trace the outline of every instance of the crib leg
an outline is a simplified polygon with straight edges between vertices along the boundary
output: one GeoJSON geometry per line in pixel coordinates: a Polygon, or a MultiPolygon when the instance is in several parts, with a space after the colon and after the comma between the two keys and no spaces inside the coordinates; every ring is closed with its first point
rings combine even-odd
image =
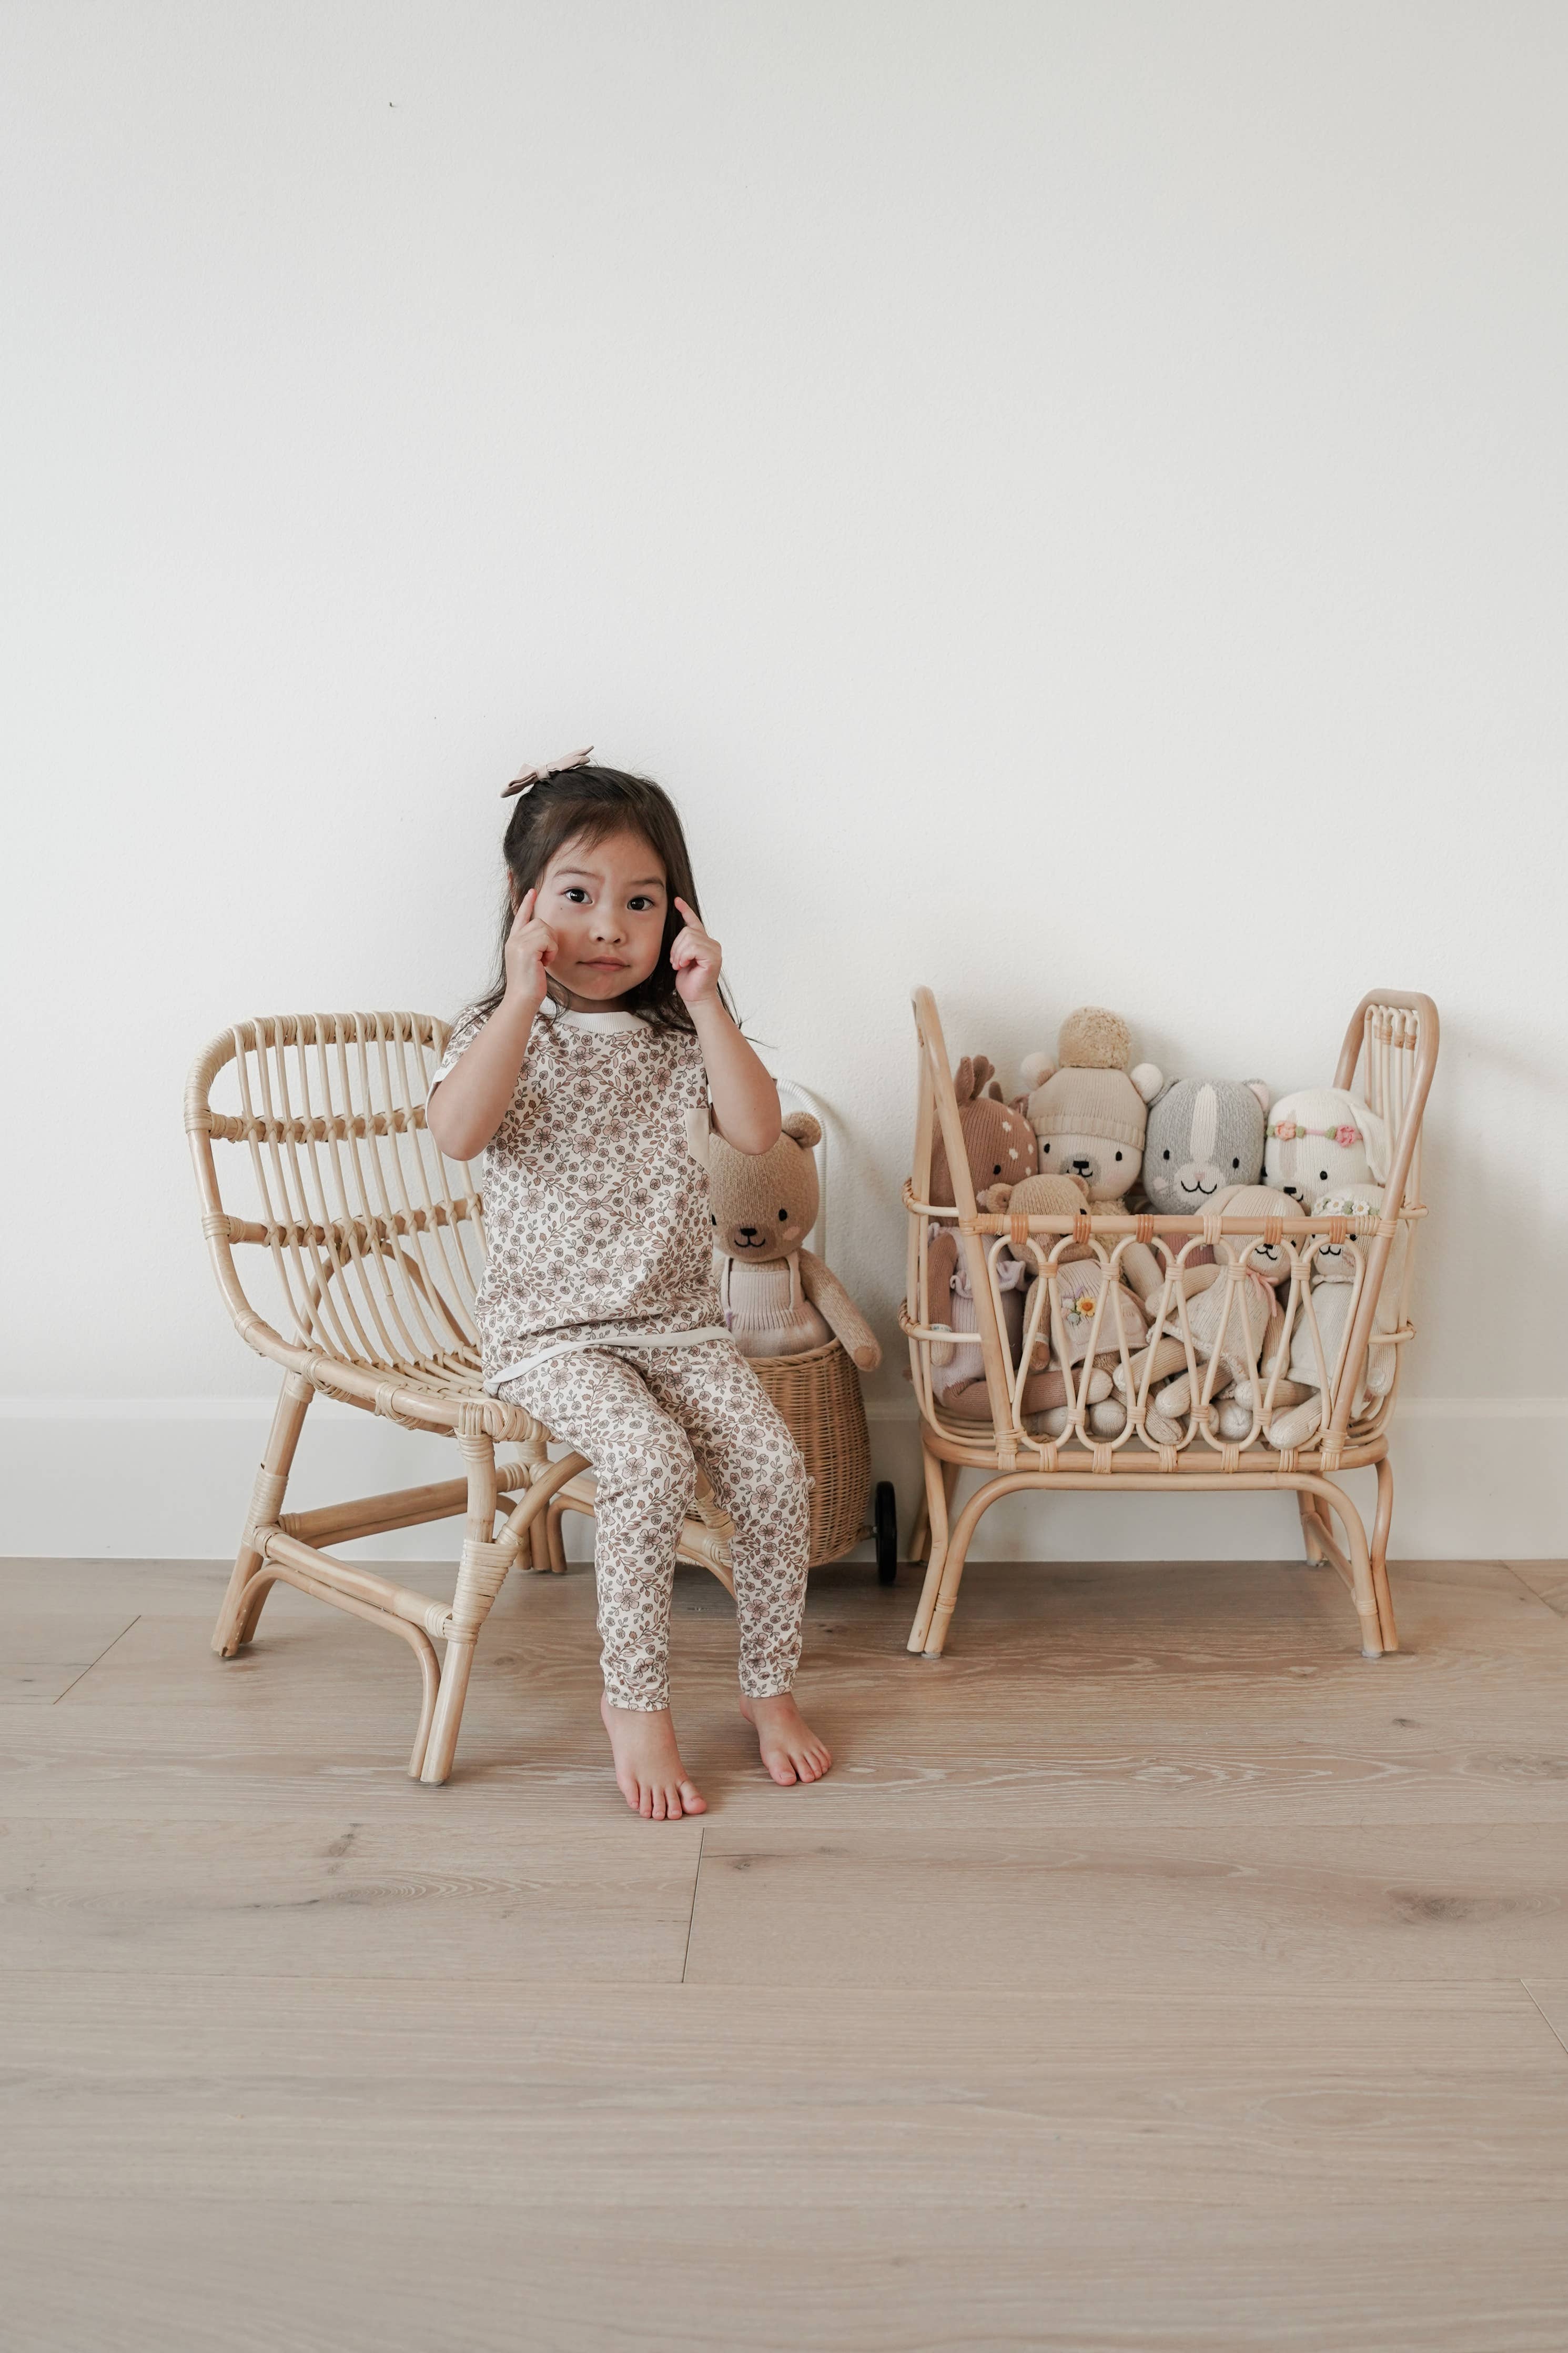
{"type": "Polygon", "coordinates": [[[1314,1477],[1310,1487],[1320,1516],[1325,1503],[1334,1511],[1345,1534],[1349,1556],[1342,1552],[1328,1531],[1325,1518],[1321,1541],[1349,1587],[1361,1625],[1363,1655],[1371,1659],[1382,1656],[1385,1649],[1364,1527],[1355,1505],[1335,1482],[1324,1477],[1314,1477]]]}
{"type": "MultiPolygon", "coordinates": [[[[928,1547],[931,1531],[930,1513],[922,1482],[922,1490],[918,1504],[910,1541],[910,1559],[918,1563],[928,1547]]],[[[953,1494],[962,1465],[944,1461],[942,1467],[944,1492],[950,1517],[953,1494]]]]}
{"type": "Polygon", "coordinates": [[[930,1534],[930,1515],[922,1482],[922,1486],[909,1539],[909,1556],[912,1564],[920,1560],[926,1547],[930,1534]]]}
{"type": "Polygon", "coordinates": [[[1321,1565],[1326,1558],[1315,1531],[1316,1514],[1311,1499],[1304,1491],[1297,1490],[1297,1497],[1302,1538],[1308,1562],[1312,1565],[1321,1565]]]}
{"type": "Polygon", "coordinates": [[[567,1564],[563,1545],[563,1532],[562,1526],[565,1507],[552,1500],[546,1510],[547,1537],[551,1569],[553,1574],[560,1575],[566,1573],[567,1564]]]}
{"type": "Polygon", "coordinates": [[[984,1513],[1005,1492],[1011,1492],[1010,1482],[994,1480],[980,1489],[967,1503],[947,1543],[940,1588],[924,1647],[925,1657],[941,1656],[956,1601],[970,1544],[984,1513]]]}
{"type": "Polygon", "coordinates": [[[923,1651],[940,1586],[949,1537],[949,1487],[946,1474],[951,1469],[956,1478],[957,1465],[948,1465],[922,1446],[926,1514],[931,1535],[931,1552],[921,1593],[906,1646],[910,1652],[923,1651]]]}
{"type": "Polygon", "coordinates": [[[1386,1556],[1394,1507],[1394,1475],[1386,1455],[1376,1465],[1378,1499],[1371,1546],[1371,1569],[1385,1652],[1396,1652],[1399,1646],[1386,1567],[1386,1556]]]}

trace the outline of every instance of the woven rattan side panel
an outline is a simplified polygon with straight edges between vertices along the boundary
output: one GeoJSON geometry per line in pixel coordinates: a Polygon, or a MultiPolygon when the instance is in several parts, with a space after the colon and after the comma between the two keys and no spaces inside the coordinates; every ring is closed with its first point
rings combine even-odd
{"type": "Polygon", "coordinates": [[[823,1347],[794,1356],[750,1359],[762,1384],[795,1436],[811,1478],[810,1565],[816,1567],[841,1556],[858,1540],[865,1521],[870,1471],[868,1433],[857,1368],[837,1338],[823,1347]]]}

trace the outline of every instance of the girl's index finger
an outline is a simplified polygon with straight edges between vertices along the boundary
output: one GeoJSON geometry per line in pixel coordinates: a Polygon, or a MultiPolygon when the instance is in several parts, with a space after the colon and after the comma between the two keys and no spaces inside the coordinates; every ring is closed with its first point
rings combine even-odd
{"type": "Polygon", "coordinates": [[[690,906],[676,893],[674,902],[688,923],[697,924],[700,927],[700,920],[690,906]]]}

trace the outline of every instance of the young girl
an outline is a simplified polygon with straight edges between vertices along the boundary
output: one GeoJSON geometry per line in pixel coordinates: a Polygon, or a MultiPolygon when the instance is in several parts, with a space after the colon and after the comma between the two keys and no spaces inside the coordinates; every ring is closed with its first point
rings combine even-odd
{"type": "Polygon", "coordinates": [[[518,777],[505,791],[519,796],[503,843],[509,885],[500,974],[489,997],[459,1017],[429,1096],[428,1129],[447,1155],[462,1161],[488,1149],[484,1193],[490,1254],[477,1302],[486,1390],[523,1408],[590,1461],[596,1477],[596,1574],[605,1691],[601,1702],[619,1787],[632,1809],[656,1820],[706,1810],[678,1751],[668,1699],[668,1626],[677,1544],[700,1465],[731,1523],[742,1713],[757,1730],[763,1764],[777,1783],[816,1781],[832,1760],[790,1696],[801,1644],[808,1546],[807,1474],[792,1434],[724,1329],[714,1277],[704,1146],[710,1126],[742,1153],[769,1151],[782,1125],[776,1087],[738,1029],[720,983],[721,950],[701,925],[684,835],[673,804],[655,783],[597,765],[585,753],[518,777]]]}

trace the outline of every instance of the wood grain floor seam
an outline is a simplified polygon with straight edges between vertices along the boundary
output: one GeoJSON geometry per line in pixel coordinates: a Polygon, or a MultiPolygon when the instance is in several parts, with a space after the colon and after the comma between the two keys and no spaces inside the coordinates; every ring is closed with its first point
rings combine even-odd
{"type": "Polygon", "coordinates": [[[1529,1980],[1522,1978],[1519,1981],[1563,2052],[1564,2058],[1568,2060],[1568,2034],[1559,2026],[1548,2009],[1540,2000],[1529,1980]]]}
{"type": "Polygon", "coordinates": [[[57,1694],[50,1704],[57,1705],[80,1683],[96,1669],[116,1646],[130,1635],[140,1620],[138,1616],[130,1621],[79,1673],[57,1694]]]}
{"type": "Polygon", "coordinates": [[[690,1907],[688,1919],[686,1943],[683,1952],[680,1982],[684,1986],[689,1963],[692,1926],[695,1916],[701,1873],[703,1839],[706,1828],[706,1820],[700,1818],[697,1857],[693,1878],[690,1907]]]}

